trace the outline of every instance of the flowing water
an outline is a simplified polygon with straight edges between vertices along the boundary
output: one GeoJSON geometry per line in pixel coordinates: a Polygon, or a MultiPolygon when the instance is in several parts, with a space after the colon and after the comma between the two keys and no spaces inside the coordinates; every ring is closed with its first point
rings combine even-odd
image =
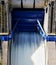
{"type": "Polygon", "coordinates": [[[23,33],[25,32],[21,33],[15,34],[12,40],[11,49],[11,65],[34,65],[31,59],[32,54],[37,50],[35,49],[39,49],[38,48],[41,43],[41,41],[43,41],[42,37],[38,34],[34,32],[32,33],[25,33],[27,32],[23,33]]]}

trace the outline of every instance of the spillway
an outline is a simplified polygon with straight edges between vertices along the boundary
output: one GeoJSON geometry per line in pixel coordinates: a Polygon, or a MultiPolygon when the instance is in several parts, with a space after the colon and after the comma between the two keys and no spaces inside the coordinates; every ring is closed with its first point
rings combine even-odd
{"type": "Polygon", "coordinates": [[[13,9],[12,14],[12,24],[13,36],[11,46],[11,65],[34,65],[33,61],[32,61],[31,57],[39,47],[41,43],[43,40],[43,39],[39,33],[37,29],[37,24],[36,20],[39,19],[42,26],[43,26],[43,22],[44,20],[43,21],[44,17],[44,9],[34,9],[36,10],[32,9],[22,9],[24,10],[18,9],[13,9]]]}
{"type": "Polygon", "coordinates": [[[56,1],[54,0],[1,0],[0,3],[0,24],[1,22],[0,27],[0,37],[2,48],[2,58],[1,56],[2,61],[2,65],[54,65],[52,64],[56,65],[56,45],[55,47],[56,43],[55,45],[56,39],[56,33],[55,35],[56,28],[55,23],[56,25],[56,18],[55,20],[56,16],[54,15],[56,15],[55,11],[56,12],[55,6],[56,8],[56,1]]]}
{"type": "Polygon", "coordinates": [[[41,41],[43,41],[42,37],[38,34],[36,33],[18,33],[20,34],[15,34],[13,40],[12,38],[11,51],[11,65],[34,65],[31,59],[31,57],[33,54],[33,52],[34,54],[36,50],[37,50],[41,43],[41,41]]]}

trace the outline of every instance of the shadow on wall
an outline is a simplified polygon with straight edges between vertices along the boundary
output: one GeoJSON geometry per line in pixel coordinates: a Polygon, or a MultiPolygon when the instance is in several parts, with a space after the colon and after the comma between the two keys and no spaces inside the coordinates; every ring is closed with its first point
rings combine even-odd
{"type": "MultiPolygon", "coordinates": [[[[38,52],[37,49],[41,49],[43,47],[40,47],[41,43],[42,45],[44,41],[43,41],[42,37],[38,34],[34,32],[32,33],[25,33],[27,32],[23,33],[15,34],[13,40],[12,38],[11,51],[11,65],[33,65],[35,64],[32,64],[36,62],[32,62],[32,58],[30,57],[35,56],[33,55],[37,52],[36,51],[38,52]]],[[[41,53],[42,54],[44,53],[39,52],[39,55],[41,53]]],[[[42,58],[43,58],[43,57],[42,56],[42,58]]]]}

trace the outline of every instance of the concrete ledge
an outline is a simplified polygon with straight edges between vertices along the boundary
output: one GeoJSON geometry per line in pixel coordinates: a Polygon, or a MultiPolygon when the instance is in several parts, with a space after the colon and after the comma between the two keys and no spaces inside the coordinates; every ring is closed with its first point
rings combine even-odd
{"type": "Polygon", "coordinates": [[[9,35],[8,31],[7,33],[0,33],[0,35],[9,35]]]}
{"type": "Polygon", "coordinates": [[[56,33],[47,33],[47,35],[56,35],[56,33]]]}

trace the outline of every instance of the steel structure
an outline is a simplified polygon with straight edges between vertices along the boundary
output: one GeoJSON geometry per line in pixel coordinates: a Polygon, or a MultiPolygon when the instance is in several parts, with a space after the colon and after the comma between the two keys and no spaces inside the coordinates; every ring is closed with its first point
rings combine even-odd
{"type": "MultiPolygon", "coordinates": [[[[25,32],[34,32],[35,31],[35,32],[39,32],[41,36],[48,41],[56,41],[56,35],[46,35],[45,31],[43,29],[42,25],[40,23],[39,19],[35,19],[35,21],[33,20],[33,22],[32,21],[28,19],[27,18],[25,19],[25,17],[23,18],[23,20],[20,19],[21,20],[21,23],[18,22],[16,22],[16,24],[14,26],[11,33],[10,33],[10,35],[7,36],[0,36],[0,38],[1,40],[5,40],[6,41],[6,40],[10,40],[13,36],[14,33],[15,33],[16,30],[17,32],[24,32],[25,31],[25,32]],[[30,24],[30,27],[29,27],[29,24],[30,24]],[[23,26],[22,28],[21,26],[23,26]],[[28,23],[31,22],[31,23],[28,23]],[[28,25],[28,28],[27,25],[28,25]],[[34,26],[35,26],[35,29],[34,26]],[[37,26],[37,29],[36,29],[37,26]],[[22,21],[24,21],[22,22],[22,21]],[[23,23],[23,22],[25,22],[23,23]],[[24,24],[22,25],[22,24],[24,24]],[[26,19],[27,19],[27,20],[26,19]],[[28,21],[28,22],[27,22],[28,21]],[[37,22],[36,22],[37,21],[37,22]],[[34,23],[33,22],[34,22],[34,23]],[[33,23],[33,24],[32,23],[33,23]],[[37,25],[36,25],[37,24],[37,25]],[[26,25],[26,26],[25,26],[26,25]]],[[[29,15],[28,15],[29,16],[29,15]]]]}
{"type": "MultiPolygon", "coordinates": [[[[47,40],[48,41],[56,41],[56,35],[46,35],[44,29],[43,31],[43,27],[42,24],[43,26],[44,16],[44,10],[39,9],[41,10],[36,9],[36,11],[31,11],[33,10],[29,11],[24,11],[26,10],[22,11],[19,11],[19,13],[16,9],[16,15],[14,10],[12,13],[12,19],[14,22],[12,22],[12,27],[13,25],[12,30],[9,34],[3,34],[8,32],[8,17],[7,15],[7,19],[6,21],[5,19],[5,15],[6,11],[4,7],[4,1],[1,1],[0,8],[0,14],[1,12],[0,17],[1,19],[0,20],[1,26],[0,24],[1,31],[0,29],[1,32],[0,33],[2,33],[0,36],[0,40],[5,41],[3,40],[7,41],[11,39],[12,39],[13,35],[15,31],[20,32],[26,31],[29,32],[27,31],[32,32],[39,32],[43,38],[47,40]],[[21,22],[18,22],[19,20],[21,22]],[[14,21],[13,19],[14,16],[14,21]],[[16,20],[17,22],[15,22],[16,20]],[[13,14],[14,14],[14,15],[13,16],[13,14]],[[19,15],[18,16],[18,14],[19,14],[19,15]],[[15,19],[15,17],[16,17],[16,18],[15,19]],[[6,22],[7,21],[7,24],[6,22]],[[6,26],[7,26],[7,27],[6,28],[6,26]],[[19,28],[19,29],[18,30],[18,28],[19,28]]],[[[7,8],[6,5],[5,7],[7,8]]],[[[7,12],[7,14],[8,14],[8,13],[7,12]]]]}

